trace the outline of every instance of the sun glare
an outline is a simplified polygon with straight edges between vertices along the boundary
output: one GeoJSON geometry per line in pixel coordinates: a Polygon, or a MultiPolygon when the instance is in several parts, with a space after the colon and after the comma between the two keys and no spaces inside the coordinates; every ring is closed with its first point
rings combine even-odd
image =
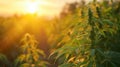
{"type": "Polygon", "coordinates": [[[28,2],[26,5],[26,9],[28,13],[32,13],[32,14],[37,12],[39,8],[38,7],[38,3],[36,2],[28,2]]]}

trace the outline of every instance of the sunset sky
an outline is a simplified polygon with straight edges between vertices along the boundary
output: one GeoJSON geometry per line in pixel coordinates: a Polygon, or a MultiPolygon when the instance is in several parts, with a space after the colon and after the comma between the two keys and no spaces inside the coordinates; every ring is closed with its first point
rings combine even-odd
{"type": "Polygon", "coordinates": [[[0,15],[11,15],[16,13],[19,14],[23,14],[35,12],[40,15],[55,15],[59,14],[59,13],[66,2],[67,3],[73,2],[76,1],[80,1],[78,0],[0,0],[0,15]],[[36,4],[38,5],[31,6],[34,5],[30,3],[33,2],[36,4]],[[32,11],[33,10],[35,11],[32,11]]]}

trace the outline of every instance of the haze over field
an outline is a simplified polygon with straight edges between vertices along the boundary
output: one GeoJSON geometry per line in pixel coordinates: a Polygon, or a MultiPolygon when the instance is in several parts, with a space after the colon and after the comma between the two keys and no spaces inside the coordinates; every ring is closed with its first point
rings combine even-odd
{"type": "Polygon", "coordinates": [[[66,3],[68,3],[76,1],[81,1],[79,0],[0,0],[0,14],[2,15],[6,15],[21,14],[32,13],[36,13],[40,15],[47,15],[51,16],[54,15],[58,15],[61,10],[66,3]]]}

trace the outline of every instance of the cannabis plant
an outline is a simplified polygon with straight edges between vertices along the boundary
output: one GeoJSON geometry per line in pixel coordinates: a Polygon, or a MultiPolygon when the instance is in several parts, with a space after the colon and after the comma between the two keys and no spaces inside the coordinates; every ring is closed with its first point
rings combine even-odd
{"type": "MultiPolygon", "coordinates": [[[[120,39],[120,26],[119,7],[120,7],[119,3],[114,2],[110,2],[112,3],[110,4],[107,3],[109,3],[109,1],[105,1],[98,3],[98,2],[94,0],[94,2],[91,2],[85,5],[88,7],[84,7],[84,11],[83,8],[79,8],[79,11],[77,12],[81,11],[82,9],[81,15],[82,14],[84,13],[84,15],[77,16],[75,15],[80,13],[75,13],[70,16],[71,18],[72,19],[66,18],[66,19],[68,24],[68,25],[64,31],[63,29],[64,33],[64,34],[62,34],[64,37],[58,44],[62,44],[62,46],[55,50],[50,56],[56,56],[55,58],[58,63],[59,63],[59,67],[118,67],[120,64],[119,60],[120,60],[120,39]],[[68,41],[66,41],[65,37],[67,37],[68,39],[68,41]],[[75,18],[79,18],[75,20],[74,20],[75,18]],[[60,43],[64,41],[64,44],[62,43],[60,43]],[[67,32],[66,35],[65,32],[66,32],[67,32]],[[116,3],[116,5],[114,4],[116,3]],[[119,14],[116,14],[117,13],[119,14]],[[74,16],[76,17],[73,17],[74,16]],[[70,20],[72,21],[69,21],[70,20]]],[[[66,21],[62,21],[62,22],[66,22],[66,21]]]]}
{"type": "Polygon", "coordinates": [[[36,41],[34,37],[29,34],[26,34],[21,41],[21,53],[19,57],[18,55],[18,57],[15,61],[14,67],[46,67],[46,64],[49,64],[45,61],[43,61],[43,58],[45,58],[45,55],[43,51],[37,48],[37,46],[38,42],[36,41]]]}

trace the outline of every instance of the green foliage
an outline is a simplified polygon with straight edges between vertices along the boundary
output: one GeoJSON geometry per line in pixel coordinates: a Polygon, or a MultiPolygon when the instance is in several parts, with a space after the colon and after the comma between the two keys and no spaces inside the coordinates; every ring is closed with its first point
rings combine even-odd
{"type": "Polygon", "coordinates": [[[69,14],[62,20],[58,21],[62,23],[63,22],[66,27],[62,30],[60,31],[63,33],[59,34],[60,35],[64,37],[60,40],[62,41],[57,41],[59,46],[60,45],[62,46],[58,47],[50,56],[52,56],[50,57],[57,56],[54,58],[56,63],[57,61],[59,65],[59,67],[118,67],[120,64],[119,62],[120,58],[120,38],[119,39],[120,33],[120,25],[119,27],[120,22],[120,18],[118,17],[119,15],[113,12],[119,8],[115,8],[115,6],[119,7],[119,3],[113,2],[110,3],[112,4],[107,4],[109,3],[108,1],[104,1],[99,3],[98,2],[94,0],[95,1],[85,5],[88,7],[76,8],[78,11],[69,15],[69,14]],[[86,15],[82,16],[80,15],[84,13],[86,15]],[[81,14],[78,13],[80,12],[81,14]],[[81,11],[82,9],[82,13],[81,11]],[[66,24],[67,22],[67,26],[66,24]]]}
{"type": "Polygon", "coordinates": [[[44,52],[41,50],[37,48],[37,44],[38,44],[34,37],[29,34],[26,34],[22,40],[21,41],[22,45],[21,48],[21,52],[22,54],[15,60],[14,67],[19,67],[17,66],[22,67],[32,67],[30,66],[37,67],[42,66],[43,67],[47,67],[45,66],[49,63],[45,61],[44,62],[42,58],[46,57],[45,56],[44,52]]]}
{"type": "Polygon", "coordinates": [[[8,60],[6,56],[0,53],[0,67],[7,66],[5,67],[10,67],[11,66],[9,61],[8,60]]]}

